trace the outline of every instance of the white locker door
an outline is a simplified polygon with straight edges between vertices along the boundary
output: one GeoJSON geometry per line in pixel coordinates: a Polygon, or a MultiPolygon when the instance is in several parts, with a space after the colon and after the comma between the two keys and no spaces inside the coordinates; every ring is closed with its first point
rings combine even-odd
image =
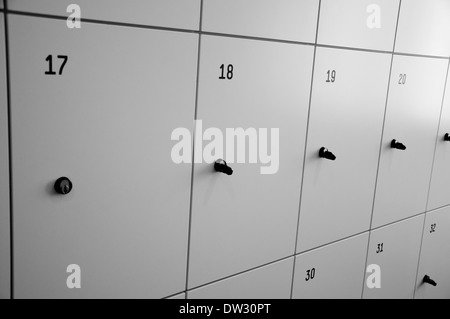
{"type": "Polygon", "coordinates": [[[208,0],[203,2],[202,30],[208,32],[213,32],[267,38],[271,38],[312,43],[316,42],[315,41],[319,4],[319,0],[248,0],[244,1],[240,0],[208,0]]]}
{"type": "Polygon", "coordinates": [[[8,139],[8,121],[7,98],[6,73],[5,42],[4,21],[3,14],[0,14],[0,299],[6,298],[10,298],[10,230],[9,181],[9,162],[8,139]]]}
{"type": "Polygon", "coordinates": [[[369,230],[370,226],[376,175],[389,75],[391,56],[387,54],[371,53],[335,49],[317,48],[311,107],[301,205],[297,253],[369,230]],[[319,151],[323,146],[336,156],[335,161],[319,157],[319,151]],[[365,79],[359,82],[354,79],[365,79]]]}
{"type": "Polygon", "coordinates": [[[73,3],[79,6],[81,14],[81,19],[91,19],[145,25],[175,28],[198,30],[200,21],[200,6],[201,0],[94,0],[79,0],[75,1],[71,0],[13,0],[8,2],[8,9],[11,10],[54,15],[67,17],[76,12],[73,7],[73,3]]]}
{"type": "Polygon", "coordinates": [[[393,51],[395,31],[397,21],[399,5],[399,0],[322,0],[321,3],[318,36],[318,43],[323,44],[330,45],[388,51],[393,51]]]}
{"type": "Polygon", "coordinates": [[[438,125],[445,83],[448,60],[403,56],[394,56],[381,150],[373,217],[372,228],[374,228],[418,214],[425,212],[438,125]],[[398,144],[392,145],[394,140],[398,144]],[[402,149],[402,144],[407,149],[402,149]]]}
{"type": "Polygon", "coordinates": [[[450,36],[450,2],[447,0],[402,0],[398,24],[397,34],[395,46],[395,52],[428,55],[449,57],[450,53],[450,43],[448,39],[450,36]]]}
{"type": "Polygon", "coordinates": [[[366,269],[370,265],[376,265],[380,267],[380,288],[368,286],[367,282],[376,283],[375,275],[374,271],[366,273],[366,282],[364,286],[363,298],[368,299],[413,299],[415,280],[417,271],[424,219],[424,215],[420,215],[400,222],[377,229],[371,232],[366,269]]]}
{"type": "Polygon", "coordinates": [[[188,299],[290,299],[292,280],[293,258],[289,258],[248,272],[247,272],[190,291],[188,293],[188,299]]]}
{"type": "Polygon", "coordinates": [[[450,299],[450,278],[448,274],[450,267],[450,249],[448,243],[450,243],[450,207],[446,207],[426,214],[426,218],[423,236],[419,267],[417,278],[415,298],[420,299],[426,298],[429,299],[450,299]],[[428,278],[432,281],[427,280],[428,278]]]}
{"type": "Polygon", "coordinates": [[[368,240],[368,232],[315,250],[298,255],[296,259],[293,292],[293,298],[298,299],[329,299],[333,298],[340,299],[360,299],[361,297],[368,240]]]}
{"type": "Polygon", "coordinates": [[[294,254],[307,116],[312,68],[313,47],[308,46],[202,35],[198,109],[197,119],[202,121],[203,129],[196,132],[196,155],[202,161],[194,166],[189,286],[194,287],[294,254]],[[238,139],[226,133],[239,128],[249,134],[242,149],[236,142],[220,155],[216,152],[222,149],[222,145],[218,146],[215,153],[210,150],[211,139],[222,141],[224,145],[238,139]],[[231,176],[214,171],[214,161],[222,157],[234,171],[231,176]],[[224,136],[208,136],[216,131],[224,136]],[[222,64],[226,70],[222,80],[222,64]],[[272,154],[269,162],[264,154],[272,154]],[[202,159],[201,137],[204,150],[202,159]]]}
{"type": "Polygon", "coordinates": [[[450,204],[450,165],[448,165],[450,158],[450,82],[447,78],[447,83],[445,93],[445,97],[441,113],[439,129],[437,137],[432,176],[431,181],[428,200],[427,209],[428,211],[434,209],[445,206],[450,204]]]}
{"type": "Polygon", "coordinates": [[[63,21],[59,20],[10,15],[10,40],[13,144],[15,293],[17,298],[161,298],[185,290],[185,279],[191,174],[192,165],[176,165],[171,158],[171,132],[178,127],[191,128],[194,115],[198,36],[193,34],[120,27],[86,23],[78,30],[68,29],[63,21]],[[54,184],[61,177],[68,177],[74,188],[68,193],[69,183],[62,185],[62,195],[55,191],[54,184]],[[68,289],[77,281],[67,270],[78,276],[77,265],[81,268],[81,288],[68,289]]]}

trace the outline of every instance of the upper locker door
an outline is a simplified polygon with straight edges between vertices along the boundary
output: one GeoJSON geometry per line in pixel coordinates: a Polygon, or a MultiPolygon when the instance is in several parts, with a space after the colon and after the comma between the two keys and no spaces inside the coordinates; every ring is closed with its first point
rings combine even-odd
{"type": "Polygon", "coordinates": [[[394,43],[395,31],[397,21],[399,5],[399,0],[321,0],[318,36],[318,43],[321,44],[357,48],[361,48],[386,51],[392,51],[394,43]]]}
{"type": "Polygon", "coordinates": [[[450,241],[450,207],[446,207],[426,214],[425,224],[423,236],[419,267],[417,278],[415,298],[430,298],[432,299],[441,298],[450,299],[450,279],[448,274],[450,267],[450,250],[448,244],[450,241]]]}
{"type": "Polygon", "coordinates": [[[202,36],[198,108],[197,125],[196,140],[196,162],[194,169],[189,285],[193,287],[294,254],[304,147],[312,68],[313,46],[210,36],[202,36]],[[213,161],[223,158],[234,171],[231,176],[215,171],[213,161]]]}
{"type": "Polygon", "coordinates": [[[445,83],[448,60],[395,55],[393,62],[380,159],[372,225],[372,227],[376,227],[421,213],[425,212],[438,125],[445,83]]]}
{"type": "Polygon", "coordinates": [[[389,76],[391,56],[387,54],[373,53],[334,49],[317,48],[314,78],[302,195],[297,253],[368,230],[370,225],[380,142],[389,76]],[[319,154],[322,147],[327,149],[337,158],[321,158],[319,154]]]}
{"type": "Polygon", "coordinates": [[[203,2],[202,31],[249,36],[265,38],[271,38],[302,42],[314,43],[315,41],[319,4],[319,0],[225,0],[208,0],[203,2]]]}
{"type": "Polygon", "coordinates": [[[177,165],[171,158],[173,130],[179,127],[191,128],[194,115],[198,36],[193,34],[82,23],[82,29],[67,29],[66,21],[10,15],[10,39],[13,148],[15,293],[17,298],[128,297],[150,298],[163,297],[183,291],[185,287],[185,279],[191,174],[191,165],[177,165]],[[69,194],[69,181],[56,184],[59,194],[55,190],[55,182],[61,177],[68,177],[73,187],[69,194]],[[69,289],[75,282],[81,272],[81,289],[69,289]]]}
{"type": "Polygon", "coordinates": [[[9,183],[9,169],[8,124],[7,95],[6,76],[5,40],[4,23],[3,14],[0,14],[0,299],[10,297],[10,228],[9,183]]]}
{"type": "Polygon", "coordinates": [[[8,10],[47,14],[61,16],[65,16],[76,11],[74,4],[78,5],[81,12],[81,19],[87,19],[102,20],[135,24],[187,29],[199,30],[200,8],[200,0],[94,0],[79,0],[75,1],[71,0],[10,0],[8,3],[8,10]]]}
{"type": "Polygon", "coordinates": [[[430,187],[428,201],[427,210],[430,210],[445,206],[450,204],[450,165],[447,164],[450,160],[450,82],[447,78],[447,83],[445,93],[445,97],[442,109],[438,134],[436,143],[436,147],[434,159],[433,169],[430,187]]]}

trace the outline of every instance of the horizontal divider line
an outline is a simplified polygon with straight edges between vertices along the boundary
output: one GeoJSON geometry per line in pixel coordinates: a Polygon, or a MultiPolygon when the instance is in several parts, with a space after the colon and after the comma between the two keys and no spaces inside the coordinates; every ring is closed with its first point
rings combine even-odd
{"type": "MultiPolygon", "coordinates": [[[[147,29],[167,31],[189,33],[205,35],[253,40],[264,41],[269,42],[313,46],[324,48],[338,49],[354,51],[367,52],[386,54],[392,54],[402,56],[407,56],[427,58],[432,58],[449,60],[450,56],[438,56],[408,53],[380,50],[348,47],[335,45],[319,44],[290,40],[241,35],[215,32],[186,29],[148,25],[120,22],[92,19],[86,19],[82,18],[80,22],[84,22],[97,24],[117,26],[147,29]]],[[[0,9],[3,13],[18,15],[52,19],[61,20],[67,20],[66,16],[53,15],[47,14],[0,9]]]]}

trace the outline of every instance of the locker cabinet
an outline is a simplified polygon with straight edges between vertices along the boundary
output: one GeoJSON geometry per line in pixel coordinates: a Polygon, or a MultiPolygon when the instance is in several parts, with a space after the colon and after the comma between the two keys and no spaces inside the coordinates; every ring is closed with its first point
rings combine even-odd
{"type": "Polygon", "coordinates": [[[321,3],[318,36],[318,43],[322,44],[349,47],[389,51],[393,50],[395,31],[397,21],[399,5],[399,0],[322,0],[321,3]]]}
{"type": "Polygon", "coordinates": [[[450,160],[450,143],[448,133],[450,136],[450,81],[447,80],[444,99],[437,138],[432,175],[428,199],[427,210],[435,209],[450,204],[450,169],[447,164],[450,160]]]}
{"type": "Polygon", "coordinates": [[[0,16],[0,299],[10,297],[10,225],[9,216],[10,212],[9,201],[9,164],[8,141],[8,118],[7,103],[6,70],[4,27],[4,21],[2,13],[0,16]]]}
{"type": "Polygon", "coordinates": [[[450,266],[450,250],[448,244],[450,241],[450,208],[446,207],[426,214],[425,223],[423,234],[421,253],[416,285],[415,298],[429,298],[434,299],[441,298],[450,299],[450,280],[448,273],[450,266]],[[438,285],[434,287],[432,283],[423,282],[426,275],[438,285]]]}
{"type": "Polygon", "coordinates": [[[292,280],[293,258],[289,258],[284,260],[247,272],[238,275],[218,282],[216,282],[188,292],[188,299],[290,299],[292,280]]]}
{"type": "Polygon", "coordinates": [[[374,189],[388,82],[391,56],[387,54],[372,53],[323,48],[318,48],[316,54],[315,70],[310,115],[300,216],[297,252],[303,251],[365,231],[369,229],[372,210],[374,189]],[[319,157],[319,151],[323,146],[336,156],[335,161],[319,157]]]}
{"type": "Polygon", "coordinates": [[[12,0],[8,1],[8,10],[47,14],[68,17],[73,11],[72,7],[67,13],[69,5],[75,3],[81,8],[81,19],[89,19],[128,23],[155,26],[198,30],[200,18],[200,0],[129,0],[125,1],[119,0],[78,0],[75,2],[71,0],[12,0]]]}
{"type": "Polygon", "coordinates": [[[230,34],[287,40],[314,43],[315,39],[319,4],[318,0],[230,0],[226,1],[218,0],[203,1],[202,31],[230,34]]]}
{"type": "Polygon", "coordinates": [[[370,288],[367,284],[369,277],[375,272],[370,272],[366,273],[366,281],[364,285],[363,298],[367,299],[378,298],[389,299],[393,298],[398,299],[409,299],[413,298],[422,233],[422,229],[424,221],[424,214],[393,224],[371,231],[367,263],[366,267],[370,265],[379,265],[381,272],[381,282],[380,288],[370,288]]]}
{"type": "Polygon", "coordinates": [[[161,298],[185,290],[188,222],[192,165],[176,165],[171,158],[171,132],[179,126],[191,129],[194,113],[198,35],[84,23],[82,29],[70,30],[65,27],[66,21],[10,15],[10,32],[14,198],[14,247],[15,297],[20,298],[117,298],[161,298]],[[64,182],[56,184],[60,177],[67,177],[72,183],[64,182]],[[72,288],[81,279],[81,288],[72,288]]]}
{"type": "Polygon", "coordinates": [[[446,0],[430,0],[426,1],[420,0],[402,0],[401,4],[395,48],[396,52],[427,55],[442,56],[448,57],[450,54],[450,44],[447,40],[450,36],[450,19],[448,18],[450,14],[450,2],[446,0]]]}
{"type": "Polygon", "coordinates": [[[437,131],[444,89],[448,60],[406,56],[394,56],[381,150],[372,226],[373,228],[421,213],[425,212],[427,198],[437,131]],[[401,144],[407,149],[402,149],[401,144]]]}
{"type": "Polygon", "coordinates": [[[333,298],[345,298],[360,299],[364,277],[364,268],[366,260],[366,254],[369,234],[366,233],[299,255],[296,258],[293,292],[293,298],[299,299],[318,298],[324,298],[328,299],[333,298]]]}
{"type": "MultiPolygon", "coordinates": [[[[198,109],[197,119],[203,122],[204,154],[209,155],[194,166],[189,284],[191,288],[294,254],[303,157],[312,67],[313,48],[308,46],[202,35],[198,109]],[[226,136],[226,130],[243,129],[248,135],[245,139],[246,147],[240,151],[237,142],[223,153],[223,158],[235,172],[230,176],[214,171],[213,163],[219,156],[206,151],[211,139],[206,133],[209,128],[216,128],[226,136]],[[232,79],[221,79],[221,65],[234,66],[232,79]],[[270,161],[260,154],[272,154],[270,161]]],[[[196,134],[196,155],[203,155],[198,140],[202,135],[199,130],[196,134]]],[[[230,134],[227,142],[238,140],[230,134]]]]}

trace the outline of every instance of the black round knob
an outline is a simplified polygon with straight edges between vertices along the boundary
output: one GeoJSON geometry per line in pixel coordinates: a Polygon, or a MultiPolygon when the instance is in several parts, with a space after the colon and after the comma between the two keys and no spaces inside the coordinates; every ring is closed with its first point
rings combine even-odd
{"type": "Polygon", "coordinates": [[[406,146],[403,144],[394,139],[391,142],[391,148],[402,150],[406,150],[406,146]]]}
{"type": "Polygon", "coordinates": [[[319,151],[319,157],[334,161],[336,158],[336,156],[326,148],[324,147],[322,147],[319,151]]]}
{"type": "Polygon", "coordinates": [[[423,283],[426,283],[431,285],[435,287],[436,285],[437,287],[437,283],[433,280],[427,275],[425,275],[423,279],[423,283]]]}
{"type": "Polygon", "coordinates": [[[444,137],[444,141],[450,141],[450,134],[448,133],[446,133],[444,137]]]}
{"type": "Polygon", "coordinates": [[[54,190],[55,188],[56,193],[63,195],[70,193],[73,187],[72,182],[66,177],[61,177],[57,179],[54,185],[54,190]]]}
{"type": "Polygon", "coordinates": [[[214,168],[216,172],[220,172],[225,174],[228,175],[232,175],[233,173],[233,172],[232,168],[228,166],[226,162],[222,159],[218,159],[214,164],[214,168]]]}

